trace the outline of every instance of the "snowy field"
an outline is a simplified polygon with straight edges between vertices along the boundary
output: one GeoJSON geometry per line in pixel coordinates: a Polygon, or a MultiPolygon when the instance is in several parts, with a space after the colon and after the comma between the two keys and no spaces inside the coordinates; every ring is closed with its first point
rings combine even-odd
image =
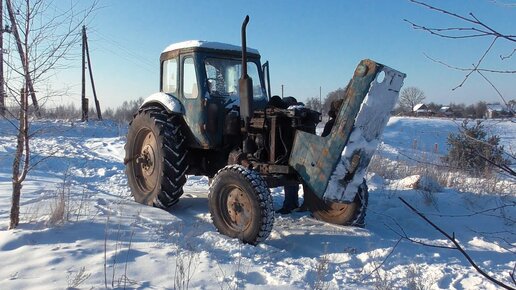
{"type": "MultiPolygon", "coordinates": [[[[499,289],[480,275],[457,250],[442,248],[452,244],[401,203],[398,197],[404,198],[448,233],[452,233],[480,267],[495,278],[514,287],[509,276],[516,263],[516,182],[505,182],[501,192],[465,191],[445,187],[431,194],[410,188],[406,180],[385,178],[370,172],[367,179],[370,191],[369,206],[365,228],[350,228],[331,225],[313,220],[307,212],[277,217],[270,237],[258,246],[243,245],[237,240],[218,234],[211,222],[207,204],[208,183],[205,177],[189,177],[181,201],[167,212],[135,203],[130,195],[125,175],[123,162],[126,127],[107,122],[86,124],[60,121],[38,121],[31,124],[34,137],[31,141],[35,165],[24,184],[21,205],[21,224],[17,230],[7,231],[10,206],[12,157],[15,150],[15,129],[8,121],[0,120],[0,289],[62,289],[66,288],[95,289],[111,288],[130,289],[308,289],[499,289]],[[60,200],[64,201],[66,212],[64,221],[51,221],[60,200]]],[[[446,152],[446,138],[449,132],[456,132],[460,121],[410,118],[390,118],[379,153],[382,157],[393,162],[435,161],[446,152]]],[[[497,134],[508,151],[516,152],[516,123],[488,121],[485,127],[497,134]]],[[[275,208],[279,208],[283,199],[282,188],[272,189],[275,208]]]]}

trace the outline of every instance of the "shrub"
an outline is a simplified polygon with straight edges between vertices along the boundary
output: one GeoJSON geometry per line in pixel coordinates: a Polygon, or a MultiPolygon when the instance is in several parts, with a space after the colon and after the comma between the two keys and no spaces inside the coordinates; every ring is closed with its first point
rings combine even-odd
{"type": "Polygon", "coordinates": [[[491,174],[494,168],[509,163],[503,157],[503,146],[499,145],[500,138],[496,135],[488,136],[488,135],[481,120],[477,121],[474,125],[470,126],[468,121],[464,120],[461,126],[460,132],[456,133],[450,133],[447,140],[449,148],[448,155],[444,157],[444,161],[452,167],[463,169],[470,172],[475,176],[479,176],[483,174],[491,174]]]}

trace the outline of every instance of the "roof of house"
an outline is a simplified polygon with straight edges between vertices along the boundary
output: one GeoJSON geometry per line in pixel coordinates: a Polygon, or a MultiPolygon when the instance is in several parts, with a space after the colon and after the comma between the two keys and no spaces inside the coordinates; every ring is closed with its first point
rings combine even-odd
{"type": "Polygon", "coordinates": [[[413,107],[413,111],[415,111],[428,110],[428,109],[425,104],[421,103],[422,104],[418,104],[413,107]]]}

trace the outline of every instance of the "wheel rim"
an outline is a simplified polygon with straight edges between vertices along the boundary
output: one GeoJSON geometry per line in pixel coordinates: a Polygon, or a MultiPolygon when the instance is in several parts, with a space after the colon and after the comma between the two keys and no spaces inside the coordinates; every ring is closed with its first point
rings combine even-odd
{"type": "Polygon", "coordinates": [[[240,187],[234,186],[226,189],[223,194],[222,205],[223,218],[225,223],[231,228],[236,231],[242,232],[246,230],[250,225],[253,214],[253,209],[251,201],[248,195],[240,187]]]}
{"type": "Polygon", "coordinates": [[[325,206],[326,212],[329,216],[336,217],[348,214],[352,214],[355,210],[356,206],[357,206],[355,202],[349,203],[326,202],[325,202],[325,206]]]}
{"type": "Polygon", "coordinates": [[[310,209],[316,218],[331,223],[343,225],[347,224],[352,221],[355,214],[361,205],[360,199],[355,198],[354,202],[347,202],[343,203],[326,201],[321,199],[315,195],[312,191],[308,190],[305,193],[308,200],[310,209]]]}
{"type": "Polygon", "coordinates": [[[158,174],[157,166],[160,166],[156,163],[157,141],[155,135],[149,128],[142,128],[137,134],[136,139],[135,154],[137,157],[135,161],[136,162],[135,171],[135,179],[140,190],[147,192],[152,191],[156,187],[158,174]]]}

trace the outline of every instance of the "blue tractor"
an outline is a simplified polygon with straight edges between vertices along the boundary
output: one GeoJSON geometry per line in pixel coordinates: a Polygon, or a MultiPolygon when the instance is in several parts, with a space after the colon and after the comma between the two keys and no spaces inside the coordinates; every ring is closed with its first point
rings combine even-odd
{"type": "Polygon", "coordinates": [[[324,138],[315,134],[315,130],[322,117],[320,113],[305,107],[291,98],[283,99],[270,94],[268,63],[261,65],[259,52],[246,46],[246,26],[250,18],[246,17],[242,26],[242,47],[215,42],[189,41],[171,45],[162,52],[160,59],[160,92],[147,97],[130,124],[127,138],[125,162],[128,181],[132,194],[137,202],[166,209],[178,202],[182,194],[187,175],[203,175],[211,178],[208,201],[212,220],[219,232],[247,243],[256,244],[266,239],[272,230],[274,219],[273,203],[269,188],[280,186],[304,184],[305,200],[314,217],[327,222],[343,225],[360,226],[364,224],[368,195],[364,179],[366,169],[396,101],[405,75],[393,69],[370,60],[361,60],[350,80],[330,134],[324,138]]]}

